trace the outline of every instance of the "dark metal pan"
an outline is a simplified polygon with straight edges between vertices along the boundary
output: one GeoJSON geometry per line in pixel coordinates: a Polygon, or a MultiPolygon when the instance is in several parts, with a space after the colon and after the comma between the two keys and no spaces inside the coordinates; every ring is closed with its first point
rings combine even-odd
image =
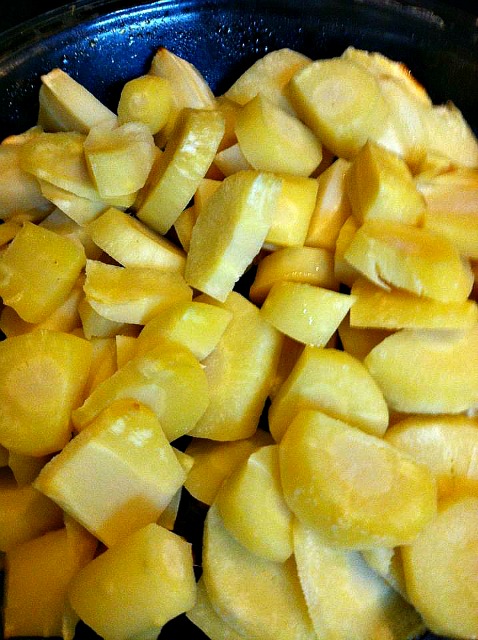
{"type": "MultiPolygon", "coordinates": [[[[164,46],[195,64],[218,94],[222,92],[240,72],[268,51],[286,46],[296,49],[314,58],[338,55],[349,45],[381,52],[408,65],[418,80],[424,84],[435,102],[454,101],[474,128],[478,132],[478,36],[477,15],[429,0],[300,0],[161,0],[149,3],[120,0],[80,0],[43,15],[6,32],[0,37],[0,138],[22,131],[36,123],[40,74],[59,66],[83,84],[114,110],[124,81],[145,72],[157,47],[164,46]]],[[[177,640],[184,637],[194,640],[207,637],[181,617],[166,625],[160,636],[162,640],[177,640]]],[[[199,521],[203,514],[199,506],[191,502],[181,506],[178,529],[187,532],[192,512],[199,521]]],[[[80,624],[77,638],[94,638],[94,634],[80,624]]],[[[200,531],[195,531],[195,541],[199,541],[200,531]]],[[[427,640],[437,637],[427,634],[427,640]]]]}

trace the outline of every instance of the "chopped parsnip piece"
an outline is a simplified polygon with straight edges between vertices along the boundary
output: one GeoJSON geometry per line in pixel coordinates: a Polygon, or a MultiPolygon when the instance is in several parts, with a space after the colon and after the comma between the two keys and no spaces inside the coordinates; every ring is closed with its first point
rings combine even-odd
{"type": "Polygon", "coordinates": [[[173,92],[169,79],[150,74],[131,79],[123,86],[118,105],[118,120],[121,125],[127,122],[141,122],[146,125],[152,134],[158,133],[167,123],[172,108],[173,92]]]}

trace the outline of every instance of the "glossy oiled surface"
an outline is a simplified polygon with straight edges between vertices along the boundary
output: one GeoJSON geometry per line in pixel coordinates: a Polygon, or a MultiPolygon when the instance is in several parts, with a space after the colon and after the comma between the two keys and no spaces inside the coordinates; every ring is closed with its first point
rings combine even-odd
{"type": "MultiPolygon", "coordinates": [[[[472,11],[476,3],[468,0],[439,5],[431,0],[424,0],[420,3],[383,2],[376,0],[285,0],[240,1],[218,0],[166,0],[153,3],[130,3],[124,0],[108,0],[92,2],[76,2],[48,13],[37,21],[9,31],[0,40],[0,138],[12,133],[18,133],[36,123],[39,76],[54,67],[61,67],[85,85],[109,106],[115,109],[123,82],[147,70],[152,54],[160,46],[165,46],[194,63],[204,75],[216,92],[221,92],[254,60],[271,50],[286,46],[296,49],[314,58],[338,55],[349,45],[379,51],[410,66],[417,79],[424,83],[436,103],[452,99],[477,131],[478,126],[478,27],[472,14],[461,14],[455,7],[462,6],[472,11]]],[[[9,3],[0,26],[2,31],[24,18],[30,18],[42,9],[52,9],[62,3],[50,1],[45,3],[9,3]]],[[[161,635],[162,640],[186,637],[193,640],[206,637],[182,617],[166,626],[161,635]]],[[[187,503],[181,509],[178,527],[179,533],[188,534],[190,521],[200,521],[205,514],[197,504],[187,503]]],[[[91,633],[80,626],[79,637],[86,638],[91,633]]],[[[200,538],[200,526],[192,536],[197,545],[200,538]]]]}

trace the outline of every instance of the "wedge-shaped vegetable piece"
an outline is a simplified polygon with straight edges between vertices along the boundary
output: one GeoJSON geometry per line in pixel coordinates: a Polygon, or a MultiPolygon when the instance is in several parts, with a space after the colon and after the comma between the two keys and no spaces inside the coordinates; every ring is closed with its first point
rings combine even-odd
{"type": "Polygon", "coordinates": [[[39,179],[49,182],[58,187],[79,196],[93,200],[100,200],[99,195],[89,174],[85,157],[83,144],[86,138],[85,134],[73,131],[49,133],[43,132],[27,140],[21,148],[20,155],[20,165],[22,169],[39,179]]]}
{"type": "Polygon", "coordinates": [[[312,61],[307,56],[289,48],[281,48],[266,54],[246,69],[225,93],[227,98],[243,106],[260,93],[283,109],[292,113],[293,111],[285,91],[287,84],[296,71],[308,65],[312,61]]]}
{"type": "Polygon", "coordinates": [[[280,563],[260,558],[243,547],[226,529],[217,509],[214,505],[209,511],[206,519],[203,552],[203,579],[211,604],[218,614],[238,633],[246,637],[257,637],[263,640],[313,640],[315,636],[297,576],[297,571],[293,559],[280,563]]]}
{"type": "Polygon", "coordinates": [[[20,163],[21,145],[0,144],[0,220],[5,220],[18,211],[27,211],[37,209],[47,211],[52,207],[42,194],[37,181],[31,174],[23,170],[20,163]]]}
{"type": "Polygon", "coordinates": [[[361,224],[364,220],[376,219],[393,220],[408,224],[415,225],[420,223],[425,210],[424,198],[416,188],[411,171],[403,159],[394,153],[375,143],[368,141],[362,148],[354,159],[347,173],[345,182],[347,194],[354,214],[361,224]]]}
{"type": "Polygon", "coordinates": [[[160,515],[184,481],[186,475],[164,433],[157,417],[152,410],[136,400],[119,399],[106,408],[51,461],[45,466],[34,483],[35,487],[59,505],[106,545],[111,546],[127,535],[158,519],[160,515]]]}
{"type": "Polygon", "coordinates": [[[219,111],[200,109],[184,109],[180,114],[173,133],[166,146],[164,153],[159,156],[152,169],[143,191],[140,193],[137,211],[138,218],[156,231],[163,234],[167,232],[190,201],[212,162],[224,132],[224,118],[219,111]]]}
{"type": "Polygon", "coordinates": [[[254,452],[226,478],[219,491],[214,502],[226,528],[242,545],[258,556],[277,562],[284,562],[292,555],[292,515],[283,498],[280,476],[278,446],[274,444],[260,448],[254,452]]]}
{"type": "Polygon", "coordinates": [[[378,136],[385,125],[388,113],[388,108],[375,78],[364,69],[350,61],[338,57],[326,60],[317,60],[295,73],[288,85],[289,99],[301,119],[314,131],[321,142],[336,155],[348,159],[353,158],[368,139],[378,136]]]}
{"type": "Polygon", "coordinates": [[[251,170],[252,167],[245,157],[238,142],[226,148],[222,149],[215,155],[214,166],[218,168],[225,177],[226,177],[243,170],[251,170]]]}
{"type": "Polygon", "coordinates": [[[197,584],[197,588],[196,601],[192,609],[186,612],[186,617],[197,627],[211,640],[243,640],[244,636],[238,633],[228,625],[216,612],[212,605],[202,578],[200,578],[197,584]]]}
{"type": "Polygon", "coordinates": [[[88,340],[95,338],[107,338],[112,337],[125,330],[127,326],[132,326],[123,322],[111,320],[99,314],[84,297],[78,305],[78,310],[81,320],[82,327],[84,335],[88,340]]]}
{"type": "Polygon", "coordinates": [[[463,302],[471,292],[472,278],[470,267],[463,259],[450,241],[424,229],[419,229],[399,222],[371,220],[365,222],[356,232],[343,256],[349,264],[377,285],[382,287],[393,286],[443,302],[463,302]]]}
{"type": "Polygon", "coordinates": [[[261,308],[261,313],[264,318],[283,333],[302,343],[322,347],[326,345],[354,303],[355,299],[353,295],[336,292],[307,283],[284,281],[273,284],[261,308]]]}
{"type": "Polygon", "coordinates": [[[428,148],[451,159],[455,165],[473,167],[478,166],[478,141],[473,131],[461,112],[451,101],[446,104],[434,106],[426,115],[425,124],[428,135],[428,148]]]}
{"type": "Polygon", "coordinates": [[[4,332],[5,336],[13,336],[18,335],[39,329],[47,329],[69,333],[81,325],[78,309],[79,304],[83,296],[83,284],[84,280],[81,275],[68,295],[65,301],[50,314],[46,319],[39,323],[29,323],[22,320],[16,311],[11,307],[5,305],[0,313],[0,330],[4,332]]]}
{"type": "Polygon", "coordinates": [[[478,423],[476,419],[465,416],[408,417],[407,418],[393,425],[386,433],[385,440],[414,457],[417,461],[428,466],[437,479],[439,493],[442,497],[464,493],[477,494],[478,488],[478,471],[474,461],[478,453],[478,423]]]}
{"type": "Polygon", "coordinates": [[[160,135],[160,143],[170,137],[182,109],[186,108],[210,110],[216,107],[214,94],[200,71],[189,61],[176,55],[164,47],[160,47],[153,57],[150,68],[149,73],[169,81],[172,91],[172,100],[170,114],[167,122],[160,135]]]}
{"type": "Polygon", "coordinates": [[[191,545],[179,536],[155,524],[150,524],[129,536],[97,557],[79,571],[70,583],[69,596],[71,605],[81,619],[105,640],[126,640],[132,638],[151,638],[158,635],[162,626],[171,619],[190,609],[194,605],[196,592],[191,545]]]}
{"type": "Polygon", "coordinates": [[[98,338],[94,337],[89,339],[92,349],[92,361],[89,375],[86,382],[84,390],[84,398],[88,397],[94,388],[101,382],[113,374],[117,369],[115,346],[114,338],[98,338]]]}
{"type": "Polygon", "coordinates": [[[146,125],[152,134],[158,133],[167,123],[171,112],[173,91],[171,83],[168,79],[151,74],[147,74],[132,79],[125,83],[121,92],[117,110],[119,123],[123,124],[127,122],[141,122],[146,125]]]}
{"type": "Polygon", "coordinates": [[[426,526],[413,543],[403,548],[402,552],[407,590],[411,601],[423,618],[426,625],[435,633],[446,636],[461,638],[472,638],[478,627],[478,610],[476,604],[478,598],[474,567],[476,567],[478,542],[478,498],[474,496],[465,496],[444,504],[436,518],[426,526]]]}
{"type": "Polygon", "coordinates": [[[0,551],[6,552],[20,544],[37,537],[49,531],[61,527],[63,520],[62,510],[52,501],[30,485],[18,486],[12,475],[3,468],[0,477],[0,551]]]}
{"type": "Polygon", "coordinates": [[[224,302],[238,280],[259,252],[270,226],[281,189],[281,180],[271,174],[250,171],[243,171],[226,178],[207,202],[193,229],[190,247],[186,263],[185,277],[188,284],[217,299],[224,302]]]}
{"type": "Polygon", "coordinates": [[[478,347],[478,331],[475,326],[472,330],[451,332],[402,330],[386,338],[371,351],[363,362],[381,389],[391,409],[401,412],[425,414],[460,413],[475,406],[478,398],[478,367],[472,355],[478,347]]]}
{"type": "Polygon", "coordinates": [[[394,332],[389,330],[354,327],[350,326],[350,316],[346,316],[340,325],[337,332],[344,350],[359,360],[363,360],[370,351],[386,337],[394,332]]]}
{"type": "Polygon", "coordinates": [[[270,389],[273,382],[282,344],[282,335],[261,317],[259,309],[239,293],[231,292],[224,303],[218,303],[207,297],[201,297],[200,301],[216,304],[232,313],[232,318],[213,352],[202,362],[208,383],[210,402],[205,412],[192,431],[190,435],[215,440],[235,440],[249,437],[255,432],[270,389]],[[240,387],[241,393],[236,392],[240,387]]]}
{"type": "Polygon", "coordinates": [[[2,408],[0,415],[0,442],[9,449],[27,455],[41,456],[58,451],[67,443],[71,436],[70,413],[81,401],[91,362],[91,345],[85,340],[70,334],[46,330],[40,330],[0,341],[0,403],[2,408]]]}
{"type": "Polygon", "coordinates": [[[333,254],[325,249],[305,246],[307,247],[284,247],[272,252],[261,259],[258,264],[256,274],[249,293],[251,300],[257,304],[261,305],[274,283],[282,281],[302,282],[332,290],[338,289],[338,284],[334,274],[334,261],[333,254]]]}
{"type": "Polygon", "coordinates": [[[161,340],[165,338],[189,348],[199,361],[204,360],[213,350],[217,345],[232,317],[232,312],[219,306],[193,300],[172,305],[151,319],[144,327],[138,337],[136,349],[138,353],[143,353],[155,346],[158,336],[161,340]]]}
{"type": "Polygon", "coordinates": [[[235,131],[241,150],[248,162],[257,170],[288,174],[307,177],[316,169],[322,158],[321,144],[315,135],[304,123],[259,93],[256,97],[251,100],[237,113],[235,131]]]}
{"type": "Polygon", "coordinates": [[[356,426],[371,434],[379,436],[383,435],[388,425],[388,410],[382,392],[370,374],[361,362],[349,354],[335,349],[306,346],[299,357],[291,372],[274,397],[269,410],[269,424],[272,435],[277,442],[281,439],[294,416],[303,408],[315,409],[356,426]]]}
{"type": "Polygon", "coordinates": [[[101,262],[89,260],[86,266],[86,278],[84,288],[87,301],[95,311],[109,320],[123,323],[144,324],[155,315],[172,304],[181,301],[191,301],[193,292],[179,272],[149,267],[132,266],[122,267],[101,262]]]}
{"type": "Polygon", "coordinates": [[[194,498],[208,505],[212,504],[219,489],[223,482],[236,467],[248,458],[248,456],[259,448],[274,443],[269,433],[260,428],[251,436],[240,440],[226,441],[213,441],[203,438],[193,438],[185,452],[195,461],[183,485],[194,498]]]}
{"type": "Polygon", "coordinates": [[[345,258],[345,254],[348,249],[359,226],[353,215],[350,215],[346,220],[342,226],[337,237],[334,258],[334,270],[335,276],[339,282],[351,287],[356,278],[359,276],[360,272],[353,267],[345,258]]]}
{"type": "Polygon", "coordinates": [[[187,252],[189,251],[191,235],[192,235],[192,230],[196,221],[197,217],[196,209],[194,205],[192,205],[183,210],[183,211],[176,220],[173,226],[175,232],[182,248],[187,252]]]}
{"type": "Polygon", "coordinates": [[[43,228],[48,229],[64,237],[72,240],[83,247],[87,258],[92,259],[97,259],[101,256],[102,250],[92,240],[84,227],[79,224],[57,207],[56,207],[37,225],[43,228]]]}
{"type": "Polygon", "coordinates": [[[101,198],[119,197],[130,194],[135,193],[144,186],[156,156],[156,149],[153,137],[147,126],[139,122],[130,122],[114,128],[100,125],[93,127],[88,134],[84,142],[84,151],[88,169],[101,198]]]}
{"type": "Polygon", "coordinates": [[[316,202],[311,218],[305,242],[306,246],[324,248],[332,251],[335,250],[336,241],[340,230],[345,221],[351,214],[350,204],[345,191],[345,177],[350,166],[349,162],[341,158],[338,158],[318,176],[318,188],[316,202]]]}
{"type": "Polygon", "coordinates": [[[116,208],[110,207],[97,218],[87,225],[87,230],[95,244],[123,266],[142,266],[155,267],[183,272],[185,263],[185,253],[168,239],[154,232],[134,217],[116,208]]]}
{"type": "Polygon", "coordinates": [[[0,257],[0,293],[5,304],[12,306],[21,318],[27,322],[36,323],[43,321],[58,307],[65,302],[86,262],[85,253],[82,246],[49,230],[27,221],[0,257]]]}
{"type": "Polygon", "coordinates": [[[323,640],[381,640],[386,637],[396,640],[413,640],[426,630],[419,615],[412,606],[408,603],[378,575],[368,567],[360,553],[331,546],[325,542],[319,531],[295,520],[293,529],[294,533],[294,551],[297,562],[299,576],[317,636],[323,640]]]}
{"type": "Polygon", "coordinates": [[[76,195],[70,191],[58,187],[49,182],[40,179],[38,181],[40,185],[42,194],[52,203],[62,211],[69,217],[80,225],[84,225],[94,219],[102,212],[108,208],[108,205],[99,200],[99,196],[94,200],[76,195]]]}
{"type": "Polygon", "coordinates": [[[299,176],[281,174],[282,188],[274,213],[271,225],[265,240],[266,244],[276,247],[287,246],[303,246],[306,238],[311,218],[314,210],[317,194],[318,184],[316,179],[299,176]]]}
{"type": "Polygon", "coordinates": [[[40,105],[39,122],[47,131],[76,131],[86,134],[93,127],[101,123],[115,125],[117,120],[116,115],[104,105],[84,86],[58,67],[41,76],[42,85],[39,94],[40,105]]]}
{"type": "Polygon", "coordinates": [[[279,445],[280,472],[285,499],[289,507],[301,522],[320,531],[325,540],[332,544],[358,550],[378,546],[396,546],[410,543],[435,515],[437,507],[437,493],[434,477],[427,467],[416,462],[409,456],[383,440],[317,411],[305,410],[298,414],[290,424],[279,445]]]}
{"type": "Polygon", "coordinates": [[[189,350],[177,344],[165,340],[145,355],[136,357],[129,361],[119,370],[99,384],[80,407],[73,412],[72,417],[75,427],[80,431],[94,420],[98,414],[116,399],[127,398],[135,399],[150,407],[157,416],[168,440],[172,441],[191,431],[204,412],[209,402],[209,394],[206,375],[198,361],[189,350]]]}
{"type": "Polygon", "coordinates": [[[450,169],[444,173],[436,175],[418,175],[416,181],[418,190],[423,194],[427,207],[424,219],[424,228],[449,239],[463,256],[467,256],[475,260],[478,259],[478,224],[476,213],[478,206],[478,171],[470,169],[450,169]]]}
{"type": "Polygon", "coordinates": [[[93,558],[97,544],[96,539],[84,530],[80,533],[73,533],[70,526],[48,532],[41,536],[16,546],[7,553],[6,597],[4,607],[4,637],[32,636],[48,637],[63,636],[65,614],[68,606],[67,591],[72,577],[93,558]]]}
{"type": "Polygon", "coordinates": [[[478,322],[478,307],[475,301],[469,300],[461,302],[442,302],[396,289],[385,290],[362,277],[353,282],[351,293],[356,298],[350,313],[350,322],[352,327],[362,327],[392,329],[442,329],[446,330],[471,329],[478,322]]]}

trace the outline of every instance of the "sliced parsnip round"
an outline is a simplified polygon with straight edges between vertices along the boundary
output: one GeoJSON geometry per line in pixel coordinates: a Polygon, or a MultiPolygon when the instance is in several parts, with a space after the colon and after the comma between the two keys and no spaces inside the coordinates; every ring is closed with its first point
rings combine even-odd
{"type": "Polygon", "coordinates": [[[353,158],[366,141],[379,135],[386,123],[388,108],[375,78],[363,68],[348,60],[337,58],[317,60],[294,74],[288,86],[288,94],[293,107],[302,119],[316,134],[325,146],[337,155],[346,159],[353,158]]]}
{"type": "Polygon", "coordinates": [[[476,568],[478,561],[478,498],[474,496],[465,496],[451,501],[442,506],[437,517],[427,525],[412,544],[403,547],[402,552],[407,590],[408,595],[429,628],[435,633],[446,636],[460,638],[474,638],[478,627],[478,582],[476,576],[476,568]]]}
{"type": "Polygon", "coordinates": [[[476,326],[470,330],[449,332],[443,331],[425,331],[403,330],[390,335],[372,349],[365,359],[364,364],[381,389],[391,409],[399,412],[427,414],[460,413],[474,407],[478,401],[478,363],[472,355],[476,353],[478,348],[478,330],[476,326]]]}
{"type": "Polygon", "coordinates": [[[205,524],[205,533],[203,545],[203,580],[213,608],[234,630],[245,637],[260,638],[264,640],[315,640],[316,636],[309,617],[293,559],[280,563],[258,557],[240,544],[226,529],[216,506],[212,506],[208,513],[205,524]]]}
{"type": "Polygon", "coordinates": [[[302,522],[318,529],[329,543],[352,549],[364,549],[377,546],[394,546],[410,543],[435,514],[437,501],[435,480],[430,470],[383,440],[327,416],[319,411],[306,410],[299,413],[291,423],[279,445],[281,479],[285,498],[289,507],[302,522]]]}

